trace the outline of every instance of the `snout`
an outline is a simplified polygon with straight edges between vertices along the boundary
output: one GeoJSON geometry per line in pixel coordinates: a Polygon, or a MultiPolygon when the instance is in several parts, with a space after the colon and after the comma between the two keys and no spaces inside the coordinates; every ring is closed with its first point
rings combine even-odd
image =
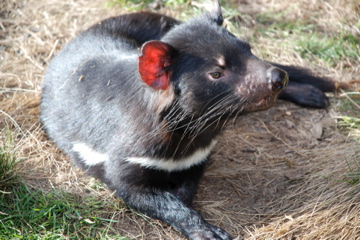
{"type": "Polygon", "coordinates": [[[275,67],[271,67],[271,68],[267,70],[267,75],[269,79],[269,83],[271,84],[273,92],[274,91],[279,91],[285,88],[285,87],[288,83],[289,80],[287,72],[275,67]]]}
{"type": "MultiPolygon", "coordinates": [[[[280,92],[285,88],[289,81],[287,72],[283,70],[269,64],[265,64],[257,62],[258,69],[254,71],[255,67],[250,69],[258,74],[258,76],[255,81],[250,78],[253,85],[252,89],[256,89],[256,91],[253,91],[250,97],[252,99],[247,105],[244,109],[247,112],[251,112],[264,110],[269,108],[274,105],[277,98],[280,92]]],[[[256,61],[253,65],[255,66],[256,61]]]]}

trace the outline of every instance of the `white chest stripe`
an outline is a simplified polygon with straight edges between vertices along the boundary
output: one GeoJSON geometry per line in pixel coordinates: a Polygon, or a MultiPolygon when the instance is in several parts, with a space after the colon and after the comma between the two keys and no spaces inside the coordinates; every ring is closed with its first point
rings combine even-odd
{"type": "Polygon", "coordinates": [[[143,167],[156,169],[170,171],[184,170],[189,168],[194,165],[198,164],[206,160],[206,159],[217,142],[214,139],[209,146],[203,149],[200,149],[195,152],[191,155],[185,158],[181,159],[173,160],[175,159],[156,159],[148,157],[132,157],[125,159],[126,161],[143,166],[143,167]]]}
{"type": "MultiPolygon", "coordinates": [[[[212,141],[210,145],[204,149],[200,149],[195,152],[191,155],[185,158],[176,160],[172,159],[158,159],[147,157],[128,157],[125,161],[143,166],[143,167],[155,169],[170,171],[184,170],[189,168],[194,165],[198,164],[206,160],[206,159],[215,145],[217,141],[212,141]]],[[[96,151],[88,146],[84,143],[73,143],[73,151],[77,152],[82,160],[86,165],[91,166],[99,164],[105,162],[109,160],[109,156],[107,154],[96,151]]]]}
{"type": "Polygon", "coordinates": [[[82,160],[85,164],[90,166],[99,164],[103,162],[108,161],[109,158],[107,154],[101,153],[96,151],[88,146],[84,143],[74,143],[73,147],[73,151],[77,152],[82,160]]]}

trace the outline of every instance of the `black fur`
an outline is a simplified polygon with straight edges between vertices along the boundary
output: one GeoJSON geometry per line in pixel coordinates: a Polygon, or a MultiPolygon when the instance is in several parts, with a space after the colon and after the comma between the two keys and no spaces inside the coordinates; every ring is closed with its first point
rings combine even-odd
{"type": "Polygon", "coordinates": [[[329,106],[329,101],[327,97],[324,92],[332,92],[336,90],[336,86],[334,82],[329,79],[315,76],[308,70],[303,68],[292,66],[286,66],[274,63],[271,64],[278,67],[286,71],[289,75],[289,83],[287,87],[281,93],[279,97],[280,99],[284,99],[306,107],[321,108],[325,108],[329,106]]]}
{"type": "MultiPolygon", "coordinates": [[[[220,6],[211,13],[203,15],[183,24],[173,18],[151,13],[135,13],[108,19],[95,25],[70,42],[50,63],[45,75],[41,105],[41,120],[48,135],[77,165],[103,181],[132,208],[171,225],[190,239],[232,239],[228,233],[206,222],[191,206],[193,198],[209,157],[208,153],[221,129],[228,120],[247,112],[263,110],[271,107],[288,81],[286,72],[258,59],[251,53],[249,45],[221,27],[222,19],[220,6]]],[[[295,100],[302,99],[296,95],[295,100]]]]}

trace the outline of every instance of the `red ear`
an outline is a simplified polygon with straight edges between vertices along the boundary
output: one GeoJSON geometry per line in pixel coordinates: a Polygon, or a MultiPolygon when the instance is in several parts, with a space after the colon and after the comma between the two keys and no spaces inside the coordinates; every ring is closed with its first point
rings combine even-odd
{"type": "Polygon", "coordinates": [[[171,64],[171,54],[174,50],[173,47],[163,42],[154,40],[155,41],[150,41],[145,43],[142,48],[142,54],[139,58],[138,65],[138,69],[142,80],[148,85],[155,89],[160,89],[164,90],[168,88],[170,84],[169,76],[168,72],[163,69],[171,64]]]}

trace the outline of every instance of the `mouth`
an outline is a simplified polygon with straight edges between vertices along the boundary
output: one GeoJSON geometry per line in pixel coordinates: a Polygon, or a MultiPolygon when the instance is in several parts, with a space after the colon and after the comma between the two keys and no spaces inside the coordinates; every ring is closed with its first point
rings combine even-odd
{"type": "Polygon", "coordinates": [[[259,99],[256,99],[248,103],[246,107],[244,109],[245,112],[253,112],[266,110],[272,107],[275,103],[278,97],[278,96],[277,92],[276,94],[271,94],[259,99]]]}

